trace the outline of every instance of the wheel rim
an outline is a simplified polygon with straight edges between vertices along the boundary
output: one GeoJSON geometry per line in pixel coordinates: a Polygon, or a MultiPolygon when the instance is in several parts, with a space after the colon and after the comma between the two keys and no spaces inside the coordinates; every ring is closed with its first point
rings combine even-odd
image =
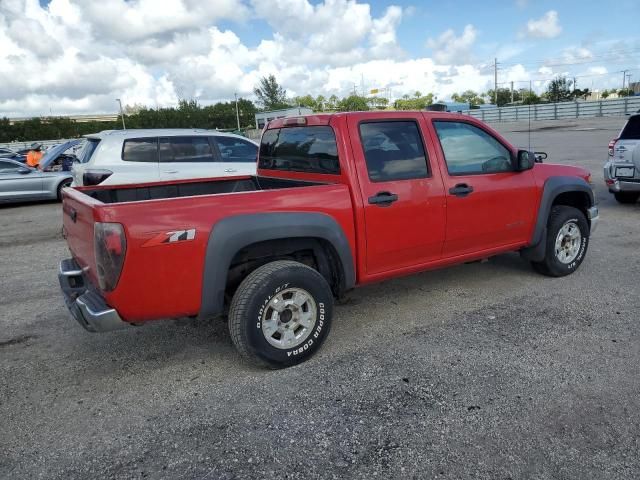
{"type": "Polygon", "coordinates": [[[317,310],[315,301],[309,292],[300,288],[288,288],[278,293],[272,297],[264,310],[261,321],[263,335],[269,344],[279,349],[290,349],[302,344],[312,332],[317,320],[317,310]]]}
{"type": "Polygon", "coordinates": [[[569,264],[575,260],[579,253],[582,240],[582,236],[579,227],[575,221],[568,221],[562,226],[557,235],[555,243],[555,254],[557,259],[564,264],[569,264]]]}

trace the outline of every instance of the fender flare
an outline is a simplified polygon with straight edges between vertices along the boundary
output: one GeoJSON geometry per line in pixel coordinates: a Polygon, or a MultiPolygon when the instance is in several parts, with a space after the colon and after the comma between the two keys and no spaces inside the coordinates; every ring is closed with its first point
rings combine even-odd
{"type": "Polygon", "coordinates": [[[239,215],[225,218],[214,225],[209,237],[206,249],[199,318],[216,316],[223,312],[227,276],[231,262],[238,251],[245,247],[258,242],[288,238],[316,238],[328,241],[336,251],[343,270],[345,291],[355,286],[355,264],[349,243],[343,230],[334,218],[326,214],[311,212],[294,212],[290,213],[266,213],[239,215]]]}
{"type": "Polygon", "coordinates": [[[582,177],[568,176],[557,176],[548,178],[544,184],[536,222],[529,247],[522,249],[521,253],[525,258],[535,261],[540,261],[545,257],[547,223],[554,201],[560,194],[570,192],[581,192],[587,194],[590,203],[589,208],[595,204],[593,192],[589,184],[582,177]]]}

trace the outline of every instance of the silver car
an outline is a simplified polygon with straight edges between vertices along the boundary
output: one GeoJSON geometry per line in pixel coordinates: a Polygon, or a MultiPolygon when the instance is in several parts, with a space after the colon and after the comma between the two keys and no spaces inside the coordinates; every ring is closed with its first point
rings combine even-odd
{"type": "Polygon", "coordinates": [[[22,163],[10,159],[0,158],[0,203],[61,199],[61,190],[72,183],[72,175],[70,171],[47,171],[49,166],[63,153],[81,141],[70,142],[51,148],[42,158],[40,162],[40,169],[31,168],[22,163]]]}

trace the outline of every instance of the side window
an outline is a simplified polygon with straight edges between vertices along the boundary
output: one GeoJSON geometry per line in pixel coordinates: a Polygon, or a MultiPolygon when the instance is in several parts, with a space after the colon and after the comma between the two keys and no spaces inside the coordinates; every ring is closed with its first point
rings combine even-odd
{"type": "Polygon", "coordinates": [[[359,129],[370,181],[378,182],[419,178],[424,178],[429,176],[426,154],[418,126],[414,121],[389,121],[381,122],[360,123],[359,129]]]}
{"type": "Polygon", "coordinates": [[[199,163],[214,162],[215,160],[209,139],[205,136],[186,136],[182,137],[164,137],[160,139],[160,162],[173,162],[190,163],[195,162],[199,163]]]}
{"type": "Polygon", "coordinates": [[[254,144],[245,140],[240,139],[233,137],[217,136],[213,139],[216,141],[220,151],[222,162],[241,162],[256,163],[257,157],[258,147],[254,144]]]}
{"type": "Polygon", "coordinates": [[[93,155],[100,142],[100,139],[87,139],[84,144],[77,156],[79,163],[88,163],[93,155]]]}
{"type": "Polygon", "coordinates": [[[139,138],[127,139],[124,141],[122,155],[122,160],[134,162],[158,162],[158,154],[157,147],[158,141],[157,137],[151,137],[149,138],[139,138]]]}
{"type": "Polygon", "coordinates": [[[508,172],[513,170],[510,151],[491,135],[479,128],[469,124],[461,122],[435,121],[434,123],[444,154],[448,170],[451,175],[479,174],[508,172]]]}

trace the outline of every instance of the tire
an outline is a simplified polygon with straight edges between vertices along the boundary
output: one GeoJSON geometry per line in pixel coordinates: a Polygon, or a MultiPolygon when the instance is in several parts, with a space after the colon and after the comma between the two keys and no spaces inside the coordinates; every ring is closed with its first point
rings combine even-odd
{"type": "Polygon", "coordinates": [[[70,186],[72,182],[72,179],[65,179],[58,185],[57,190],[57,199],[58,201],[62,201],[62,189],[70,186]]]}
{"type": "Polygon", "coordinates": [[[538,272],[544,275],[554,277],[560,277],[568,275],[576,271],[584,259],[588,248],[590,231],[585,215],[580,210],[569,206],[560,205],[552,207],[547,224],[547,235],[544,261],[532,263],[533,268],[538,272]],[[556,250],[559,245],[560,251],[556,250]],[[563,234],[561,239],[561,230],[563,234]]]}
{"type": "Polygon", "coordinates": [[[640,194],[635,192],[617,192],[613,194],[617,202],[623,204],[633,204],[637,202],[640,197],[640,194]]]}
{"type": "Polygon", "coordinates": [[[247,276],[239,286],[232,300],[229,311],[229,328],[232,340],[240,354],[254,364],[276,368],[282,368],[301,363],[311,357],[320,347],[330,331],[333,309],[333,295],[325,278],[317,271],[301,263],[292,261],[275,261],[260,267],[247,276]],[[285,305],[284,310],[277,310],[278,302],[285,305]]]}

